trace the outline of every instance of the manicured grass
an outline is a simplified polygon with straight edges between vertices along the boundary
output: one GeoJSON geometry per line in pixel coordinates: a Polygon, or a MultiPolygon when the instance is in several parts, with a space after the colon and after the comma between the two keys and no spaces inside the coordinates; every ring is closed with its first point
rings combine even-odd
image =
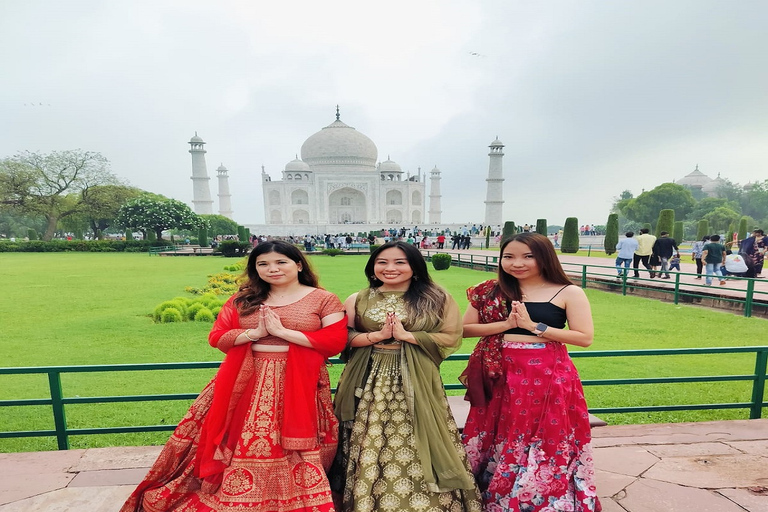
{"type": "MultiPolygon", "coordinates": [[[[163,300],[186,295],[185,286],[203,287],[207,275],[221,272],[233,260],[216,257],[150,257],[145,254],[35,253],[5,253],[0,256],[0,281],[4,287],[0,299],[0,366],[38,366],[222,360],[222,354],[207,344],[208,323],[154,324],[149,314],[163,300]]],[[[728,313],[588,290],[595,318],[596,338],[591,350],[762,345],[765,319],[745,318],[728,313]]],[[[753,355],[715,355],[667,357],[574,359],[584,379],[656,376],[747,374],[754,372],[753,355]]],[[[65,396],[95,396],[163,393],[196,393],[210,380],[215,370],[65,374],[62,378],[65,396]]],[[[593,386],[585,388],[590,407],[649,404],[674,404],[749,401],[751,387],[745,383],[627,386],[593,386]]],[[[187,409],[189,400],[114,404],[69,405],[66,409],[70,428],[177,423],[187,409]]],[[[343,299],[366,285],[363,269],[367,255],[313,256],[311,260],[321,278],[322,285],[343,299]]],[[[746,410],[620,414],[604,415],[611,424],[746,418],[746,410]]],[[[0,410],[0,431],[52,429],[50,407],[7,407],[0,410]]],[[[46,376],[0,376],[0,399],[48,398],[46,376]]],[[[463,311],[467,307],[465,288],[490,277],[494,274],[453,267],[446,271],[432,272],[434,279],[451,292],[463,311]]],[[[72,437],[72,447],[161,444],[168,438],[165,432],[72,437]]],[[[50,438],[0,439],[0,452],[55,449],[55,441],[50,438]]],[[[446,362],[441,369],[445,383],[455,383],[466,362],[446,362]]],[[[467,339],[459,352],[469,353],[477,340],[467,339]]],[[[329,369],[334,383],[343,367],[336,364],[329,369]]]]}

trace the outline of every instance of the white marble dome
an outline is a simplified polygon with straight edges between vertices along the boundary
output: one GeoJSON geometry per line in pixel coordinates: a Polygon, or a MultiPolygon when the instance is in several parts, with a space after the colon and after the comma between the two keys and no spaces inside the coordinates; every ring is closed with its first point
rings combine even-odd
{"type": "Polygon", "coordinates": [[[401,166],[392,160],[388,158],[386,161],[379,163],[379,171],[382,173],[401,173],[402,171],[401,166]]]}
{"type": "Polygon", "coordinates": [[[327,165],[333,166],[338,165],[348,165],[370,167],[375,170],[378,153],[376,146],[371,139],[338,119],[331,124],[309,137],[301,147],[301,160],[312,167],[327,165]]]}
{"type": "Polygon", "coordinates": [[[311,172],[310,166],[305,162],[297,158],[287,163],[284,170],[287,172],[311,172]]]}
{"type": "Polygon", "coordinates": [[[698,170],[698,166],[696,166],[696,169],[687,175],[680,179],[675,182],[677,184],[690,187],[691,188],[696,188],[700,189],[704,186],[713,181],[712,179],[700,171],[698,170]]]}

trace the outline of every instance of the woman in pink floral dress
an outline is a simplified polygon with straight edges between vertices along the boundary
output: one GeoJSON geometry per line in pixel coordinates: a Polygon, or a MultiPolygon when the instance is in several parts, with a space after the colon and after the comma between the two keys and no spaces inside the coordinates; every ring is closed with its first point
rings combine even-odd
{"type": "Polygon", "coordinates": [[[579,377],[565,347],[566,343],[587,348],[593,341],[593,327],[590,305],[582,289],[573,285],[563,271],[551,242],[539,233],[521,233],[504,242],[501,247],[498,279],[483,282],[468,290],[469,307],[464,317],[464,337],[481,337],[462,377],[471,407],[462,438],[487,511],[556,512],[601,511],[595,488],[588,409],[579,377]]]}

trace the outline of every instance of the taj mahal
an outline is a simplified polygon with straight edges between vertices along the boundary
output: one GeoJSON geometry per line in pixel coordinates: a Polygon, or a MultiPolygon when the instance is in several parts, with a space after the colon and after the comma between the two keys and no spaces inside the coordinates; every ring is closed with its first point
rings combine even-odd
{"type": "MultiPolygon", "coordinates": [[[[296,235],[359,232],[397,227],[422,227],[437,231],[461,229],[462,225],[442,223],[441,191],[441,172],[436,165],[427,175],[419,169],[413,174],[404,172],[399,164],[389,158],[379,163],[377,146],[370,138],[343,122],[337,105],[335,121],[307,138],[301,146],[300,155],[287,163],[276,180],[261,166],[261,180],[265,224],[246,225],[253,234],[278,235],[296,235]]],[[[490,144],[485,223],[495,227],[503,224],[503,174],[502,170],[503,144],[497,138],[490,144]]],[[[204,141],[196,133],[189,143],[192,156],[193,208],[197,214],[212,214],[213,210],[205,159],[204,141]]],[[[220,214],[233,219],[227,170],[223,165],[217,168],[220,214]]]]}

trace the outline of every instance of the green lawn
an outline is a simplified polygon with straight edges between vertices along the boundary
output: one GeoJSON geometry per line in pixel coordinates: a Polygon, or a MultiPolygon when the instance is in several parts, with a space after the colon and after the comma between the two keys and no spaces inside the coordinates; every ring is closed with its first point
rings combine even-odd
{"type": "MultiPolygon", "coordinates": [[[[219,361],[223,356],[207,344],[208,323],[154,324],[149,314],[162,301],[185,294],[185,286],[203,287],[207,275],[220,272],[234,261],[217,257],[150,257],[145,254],[37,253],[3,253],[0,257],[0,366],[33,366],[195,361],[219,361]]],[[[588,290],[595,318],[596,338],[590,350],[761,345],[765,320],[716,311],[588,290]]],[[[714,355],[641,358],[575,359],[584,379],[656,376],[747,374],[754,372],[753,355],[714,355]]],[[[97,396],[160,393],[198,392],[212,376],[215,370],[120,372],[88,374],[66,374],[62,377],[65,396],[97,396]]],[[[672,404],[749,401],[751,388],[745,383],[629,386],[590,386],[586,390],[590,407],[649,404],[672,404]]],[[[67,405],[68,426],[75,428],[150,424],[175,424],[184,413],[190,401],[67,405]]],[[[363,269],[368,256],[311,257],[323,286],[343,298],[366,285],[363,269]]],[[[604,415],[611,424],[746,418],[746,410],[604,415]]],[[[52,429],[50,407],[7,407],[0,411],[0,431],[52,429]]],[[[43,376],[0,376],[0,399],[47,398],[47,379],[43,376]]],[[[164,443],[167,432],[72,437],[72,448],[164,443]]],[[[493,275],[455,267],[432,276],[452,293],[463,310],[467,303],[464,289],[493,275]]],[[[55,440],[48,438],[0,439],[0,452],[55,449],[55,440]]],[[[445,382],[454,383],[465,362],[446,362],[442,370],[445,382]]],[[[470,352],[476,340],[467,339],[460,352],[470,352]]],[[[330,369],[334,380],[342,370],[339,364],[330,369]]]]}

